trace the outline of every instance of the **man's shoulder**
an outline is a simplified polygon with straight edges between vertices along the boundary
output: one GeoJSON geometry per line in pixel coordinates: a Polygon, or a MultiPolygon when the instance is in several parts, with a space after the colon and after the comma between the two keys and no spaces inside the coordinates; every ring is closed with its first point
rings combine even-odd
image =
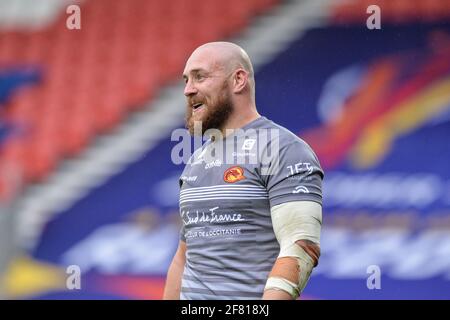
{"type": "Polygon", "coordinates": [[[274,132],[270,136],[277,139],[280,147],[299,146],[309,149],[312,148],[301,138],[290,130],[283,126],[271,120],[267,120],[263,122],[260,128],[270,130],[274,132]]]}
{"type": "Polygon", "coordinates": [[[320,162],[312,147],[304,140],[290,130],[272,121],[270,127],[276,129],[278,133],[278,139],[275,139],[270,142],[270,150],[279,150],[274,152],[275,157],[279,156],[279,160],[288,165],[299,165],[299,163],[306,164],[312,168],[316,168],[323,178],[323,171],[321,168],[320,162]]]}

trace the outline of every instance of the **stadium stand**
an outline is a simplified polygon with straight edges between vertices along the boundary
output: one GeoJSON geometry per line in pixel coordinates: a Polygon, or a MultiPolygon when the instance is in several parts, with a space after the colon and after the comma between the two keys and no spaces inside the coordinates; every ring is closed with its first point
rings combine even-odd
{"type": "MultiPolygon", "coordinates": [[[[23,66],[39,68],[40,81],[34,86],[24,85],[3,102],[2,119],[11,126],[20,129],[20,134],[10,134],[2,142],[0,157],[0,167],[15,167],[26,183],[43,181],[62,159],[78,155],[97,135],[113,130],[127,115],[142,106],[155,95],[162,86],[178,79],[187,54],[199,44],[220,38],[227,38],[246,26],[251,18],[266,11],[278,1],[274,0],[255,0],[242,2],[234,0],[228,2],[210,1],[206,2],[181,0],[170,1],[117,1],[93,0],[81,4],[83,16],[81,29],[75,31],[65,28],[67,15],[62,15],[52,24],[36,32],[16,31],[0,32],[0,63],[4,66],[23,66]]],[[[0,195],[6,196],[8,186],[7,175],[0,175],[0,195]]],[[[8,78],[5,85],[14,80],[8,78]]]]}

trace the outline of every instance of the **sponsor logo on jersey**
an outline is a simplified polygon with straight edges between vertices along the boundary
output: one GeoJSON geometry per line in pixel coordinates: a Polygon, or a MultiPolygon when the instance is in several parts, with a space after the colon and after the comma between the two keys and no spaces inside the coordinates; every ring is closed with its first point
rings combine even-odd
{"type": "Polygon", "coordinates": [[[180,178],[182,181],[191,182],[195,182],[197,180],[197,176],[183,176],[180,178]]]}
{"type": "Polygon", "coordinates": [[[222,161],[218,159],[215,160],[211,162],[206,164],[205,166],[205,170],[212,169],[210,168],[216,167],[220,167],[222,165],[222,161]]]}
{"type": "Polygon", "coordinates": [[[302,193],[309,193],[309,190],[306,188],[308,187],[302,186],[301,185],[296,187],[295,188],[292,192],[293,194],[302,193]]]}
{"type": "Polygon", "coordinates": [[[234,183],[241,180],[245,179],[244,173],[244,169],[243,168],[238,166],[235,166],[228,169],[224,172],[224,181],[228,183],[234,183]]]}
{"type": "Polygon", "coordinates": [[[246,139],[243,144],[242,149],[242,150],[246,151],[250,151],[254,147],[256,140],[257,139],[246,139]]]}

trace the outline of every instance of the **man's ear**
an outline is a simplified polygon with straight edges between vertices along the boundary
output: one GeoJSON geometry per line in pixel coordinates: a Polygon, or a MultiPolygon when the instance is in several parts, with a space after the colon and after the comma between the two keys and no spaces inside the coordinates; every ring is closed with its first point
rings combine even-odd
{"type": "Polygon", "coordinates": [[[245,88],[248,82],[248,72],[241,68],[236,70],[233,79],[233,92],[238,94],[245,90],[245,88]]]}

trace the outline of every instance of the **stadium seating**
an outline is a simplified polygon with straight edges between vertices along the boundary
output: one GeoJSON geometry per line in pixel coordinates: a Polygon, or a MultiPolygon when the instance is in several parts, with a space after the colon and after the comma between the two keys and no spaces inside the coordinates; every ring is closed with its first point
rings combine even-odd
{"type": "MultiPolygon", "coordinates": [[[[66,28],[67,14],[61,14],[55,22],[42,29],[27,31],[0,31],[0,65],[34,66],[40,70],[43,80],[37,85],[20,88],[6,103],[1,118],[20,130],[20,134],[12,134],[2,143],[0,151],[0,167],[10,167],[13,163],[25,183],[43,181],[62,159],[78,155],[98,135],[112,130],[132,112],[144,105],[153,98],[161,87],[179,79],[186,57],[192,49],[202,43],[225,38],[237,33],[255,16],[262,13],[275,4],[279,0],[221,1],[179,0],[168,1],[126,0],[109,1],[105,0],[89,0],[81,5],[81,30],[70,30],[66,28]]],[[[8,175],[0,175],[1,194],[7,194],[8,175]]]]}

